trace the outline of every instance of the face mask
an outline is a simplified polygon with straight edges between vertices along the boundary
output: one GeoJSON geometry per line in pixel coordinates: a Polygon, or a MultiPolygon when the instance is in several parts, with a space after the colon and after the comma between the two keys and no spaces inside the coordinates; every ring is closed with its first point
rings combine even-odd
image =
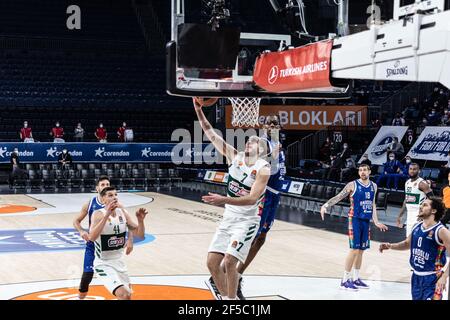
{"type": "Polygon", "coordinates": [[[394,157],[391,157],[389,158],[391,161],[395,159],[394,157]]]}
{"type": "Polygon", "coordinates": [[[406,160],[407,165],[408,164],[411,163],[411,160],[406,160]]]}
{"type": "Polygon", "coordinates": [[[27,128],[28,124],[24,124],[24,128],[27,128]]]}
{"type": "Polygon", "coordinates": [[[369,158],[366,157],[362,157],[362,160],[367,160],[369,158]]]}
{"type": "Polygon", "coordinates": [[[103,128],[103,125],[101,123],[100,128],[103,128]]]}
{"type": "Polygon", "coordinates": [[[63,154],[66,154],[68,152],[65,150],[63,150],[63,154]]]}
{"type": "Polygon", "coordinates": [[[127,124],[123,123],[123,127],[126,127],[126,125],[127,124]]]}
{"type": "Polygon", "coordinates": [[[344,145],[343,148],[346,149],[349,147],[346,145],[344,145]]]}
{"type": "Polygon", "coordinates": [[[17,154],[18,154],[18,150],[14,150],[14,153],[17,154]]]}
{"type": "Polygon", "coordinates": [[[59,127],[61,125],[57,124],[56,123],[56,127],[59,127]]]}

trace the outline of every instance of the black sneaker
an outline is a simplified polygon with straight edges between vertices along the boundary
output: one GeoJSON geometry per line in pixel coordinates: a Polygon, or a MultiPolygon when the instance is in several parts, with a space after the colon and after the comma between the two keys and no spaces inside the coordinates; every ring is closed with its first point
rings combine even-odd
{"type": "Polygon", "coordinates": [[[208,281],[205,281],[206,284],[208,288],[209,288],[215,299],[216,300],[222,300],[222,297],[217,287],[216,286],[212,277],[210,277],[208,281]]]}
{"type": "Polygon", "coordinates": [[[242,285],[243,279],[242,277],[239,279],[237,291],[237,296],[239,300],[246,300],[242,292],[242,285]]]}

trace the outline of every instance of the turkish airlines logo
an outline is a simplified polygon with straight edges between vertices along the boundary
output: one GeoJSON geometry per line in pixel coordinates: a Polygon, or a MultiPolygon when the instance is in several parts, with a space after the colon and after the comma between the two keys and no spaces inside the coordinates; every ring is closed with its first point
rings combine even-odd
{"type": "Polygon", "coordinates": [[[273,66],[270,71],[268,78],[269,85],[270,84],[274,84],[277,80],[279,76],[279,68],[277,66],[273,66]]]}

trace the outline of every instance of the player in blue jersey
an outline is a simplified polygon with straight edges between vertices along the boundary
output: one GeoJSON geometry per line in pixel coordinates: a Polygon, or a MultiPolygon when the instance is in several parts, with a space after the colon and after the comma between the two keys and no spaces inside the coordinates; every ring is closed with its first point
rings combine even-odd
{"type": "Polygon", "coordinates": [[[81,210],[78,216],[74,219],[73,224],[74,228],[79,232],[81,237],[86,241],[86,246],[84,258],[84,264],[82,277],[80,282],[79,293],[79,298],[83,300],[86,296],[91,282],[94,274],[93,266],[94,258],[94,246],[93,242],[89,241],[89,236],[88,232],[83,229],[81,223],[88,215],[89,227],[91,226],[91,217],[93,213],[97,210],[104,208],[104,206],[100,199],[100,192],[105,188],[110,186],[110,179],[106,176],[102,176],[97,179],[96,187],[97,195],[84,205],[81,210]]]}
{"type": "Polygon", "coordinates": [[[404,241],[397,243],[382,243],[379,248],[380,252],[390,249],[395,250],[410,250],[410,265],[413,270],[411,281],[411,291],[413,300],[442,300],[442,293],[445,288],[449,272],[449,263],[446,258],[446,251],[450,252],[450,233],[440,221],[445,212],[445,207],[441,199],[437,197],[432,197],[425,200],[421,205],[418,218],[422,220],[413,227],[412,232],[404,241]]]}
{"type": "Polygon", "coordinates": [[[326,202],[321,208],[321,216],[323,221],[328,209],[348,196],[350,197],[350,210],[348,216],[348,223],[350,251],[346,258],[344,275],[341,284],[341,289],[356,291],[359,289],[367,289],[370,287],[362,281],[359,274],[361,268],[364,251],[370,248],[370,221],[373,219],[375,226],[382,231],[388,230],[386,225],[379,223],[376,208],[376,199],[377,185],[369,180],[371,171],[369,165],[363,164],[358,167],[359,179],[348,183],[340,193],[326,202]],[[351,272],[353,267],[353,276],[351,272]]]}
{"type": "Polygon", "coordinates": [[[247,268],[251,263],[265,242],[267,234],[271,228],[275,219],[276,211],[280,201],[280,192],[286,171],[285,162],[285,155],[280,142],[280,122],[277,115],[273,115],[271,116],[267,116],[264,126],[265,132],[263,139],[267,139],[269,148],[268,161],[271,165],[271,175],[268,182],[266,190],[259,229],[255,239],[252,245],[248,256],[245,263],[239,263],[238,268],[239,278],[239,282],[237,294],[240,300],[246,299],[242,293],[242,275],[247,268]]]}

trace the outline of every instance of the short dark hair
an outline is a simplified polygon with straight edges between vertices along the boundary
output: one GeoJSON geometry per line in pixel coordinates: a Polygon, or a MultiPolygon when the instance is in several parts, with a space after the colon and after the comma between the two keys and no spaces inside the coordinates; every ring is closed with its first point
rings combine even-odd
{"type": "Polygon", "coordinates": [[[365,167],[369,170],[371,170],[371,167],[367,164],[360,164],[358,167],[358,169],[364,167],[365,167]]]}
{"type": "Polygon", "coordinates": [[[435,217],[435,221],[440,221],[444,215],[445,213],[446,208],[441,198],[433,196],[427,199],[431,200],[431,205],[432,209],[436,210],[435,217]]]}
{"type": "Polygon", "coordinates": [[[414,162],[410,164],[410,168],[412,166],[417,166],[420,170],[420,165],[418,163],[414,162]]]}
{"type": "Polygon", "coordinates": [[[106,195],[108,191],[113,191],[117,190],[116,187],[112,186],[110,186],[105,188],[100,192],[100,196],[102,197],[106,195]]]}
{"type": "Polygon", "coordinates": [[[98,186],[100,182],[104,181],[105,180],[109,181],[110,183],[110,178],[108,176],[104,175],[101,176],[97,179],[96,184],[98,186]]]}

